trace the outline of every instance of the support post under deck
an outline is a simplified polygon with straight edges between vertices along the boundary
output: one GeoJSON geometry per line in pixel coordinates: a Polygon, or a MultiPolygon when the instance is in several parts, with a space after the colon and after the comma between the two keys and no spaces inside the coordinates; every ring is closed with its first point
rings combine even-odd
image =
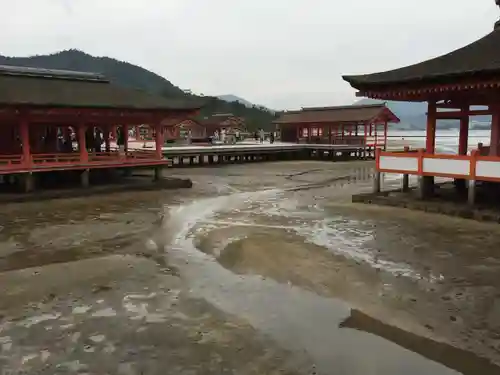
{"type": "Polygon", "coordinates": [[[381,191],[381,185],[382,173],[378,171],[375,171],[373,179],[373,193],[376,194],[380,193],[381,191]]]}
{"type": "Polygon", "coordinates": [[[24,193],[29,193],[33,191],[34,191],[35,187],[34,175],[31,173],[25,173],[21,175],[21,180],[22,188],[24,193]]]}
{"type": "Polygon", "coordinates": [[[429,198],[433,195],[434,191],[434,177],[432,176],[419,176],[419,182],[418,188],[419,198],[421,199],[425,199],[429,198]]]}
{"type": "Polygon", "coordinates": [[[89,175],[90,173],[88,169],[82,171],[80,176],[81,186],[84,188],[88,188],[90,184],[89,179],[89,175]]]}
{"type": "Polygon", "coordinates": [[[163,177],[163,168],[160,166],[158,166],[154,168],[154,181],[160,181],[163,177]]]}

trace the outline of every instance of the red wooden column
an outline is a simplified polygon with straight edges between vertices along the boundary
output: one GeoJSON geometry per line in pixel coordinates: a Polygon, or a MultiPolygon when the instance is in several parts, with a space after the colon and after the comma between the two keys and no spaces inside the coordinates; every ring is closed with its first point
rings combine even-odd
{"type": "Polygon", "coordinates": [[[378,147],[378,130],[377,125],[379,124],[375,123],[373,124],[374,128],[374,130],[375,142],[374,140],[375,147],[378,147]]]}
{"type": "Polygon", "coordinates": [[[22,146],[23,165],[27,166],[31,166],[32,162],[30,145],[29,126],[29,122],[25,119],[21,119],[20,124],[20,134],[22,146]]]}
{"type": "Polygon", "coordinates": [[[426,131],[426,153],[431,154],[435,154],[435,147],[436,125],[436,115],[437,109],[435,101],[429,101],[428,104],[427,122],[426,131]]]}
{"type": "Polygon", "coordinates": [[[388,123],[386,120],[384,123],[384,151],[388,150],[387,149],[387,143],[388,127],[388,123]]]}
{"type": "Polygon", "coordinates": [[[88,160],[88,153],[86,143],[86,125],[82,123],[81,123],[77,125],[77,136],[80,159],[81,162],[87,162],[88,160]]]}
{"type": "Polygon", "coordinates": [[[156,138],[155,136],[156,155],[158,159],[162,159],[163,157],[163,153],[162,149],[164,144],[164,133],[163,128],[161,124],[157,124],[156,123],[155,128],[156,138]]]}
{"type": "Polygon", "coordinates": [[[466,155],[468,150],[468,141],[469,121],[469,117],[468,113],[469,109],[469,105],[461,107],[461,112],[460,124],[459,135],[459,142],[458,155],[466,155]]]}
{"type": "Polygon", "coordinates": [[[498,156],[500,137],[500,106],[496,105],[489,108],[492,110],[491,134],[490,150],[489,155],[492,156],[498,156]]]}
{"type": "Polygon", "coordinates": [[[112,138],[116,143],[117,139],[117,126],[115,125],[113,125],[111,129],[111,136],[112,138]]]}
{"type": "Polygon", "coordinates": [[[328,126],[328,143],[331,144],[332,144],[332,126],[330,123],[328,126]]]}

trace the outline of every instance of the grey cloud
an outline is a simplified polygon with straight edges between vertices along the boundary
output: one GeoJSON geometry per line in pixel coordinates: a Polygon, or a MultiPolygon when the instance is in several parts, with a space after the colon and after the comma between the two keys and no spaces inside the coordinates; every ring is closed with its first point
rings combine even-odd
{"type": "Polygon", "coordinates": [[[355,100],[354,93],[341,78],[341,74],[370,72],[389,69],[417,62],[462,46],[491,31],[494,22],[500,15],[492,0],[421,0],[417,1],[399,0],[272,0],[1,0],[0,5],[3,11],[0,53],[6,55],[27,55],[49,53],[68,48],[77,48],[94,55],[105,55],[134,63],[161,74],[178,86],[206,94],[235,94],[248,100],[275,108],[295,108],[305,105],[330,105],[350,103],[355,100]]]}

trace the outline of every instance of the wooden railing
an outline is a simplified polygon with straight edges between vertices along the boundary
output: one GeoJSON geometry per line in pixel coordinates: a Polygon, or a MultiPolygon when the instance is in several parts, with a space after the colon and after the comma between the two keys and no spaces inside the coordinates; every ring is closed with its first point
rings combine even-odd
{"type": "Polygon", "coordinates": [[[23,163],[22,162],[22,156],[18,155],[0,155],[0,167],[5,168],[7,167],[18,166],[23,163]]]}
{"type": "Polygon", "coordinates": [[[88,154],[88,158],[89,162],[98,162],[114,160],[118,160],[120,159],[120,155],[118,151],[112,151],[108,152],[96,152],[90,153],[88,154]]]}
{"type": "Polygon", "coordinates": [[[159,159],[155,150],[144,150],[138,149],[140,150],[127,151],[126,153],[126,157],[132,159],[159,159]]]}
{"type": "Polygon", "coordinates": [[[376,168],[378,172],[408,174],[424,176],[432,176],[485,181],[491,181],[500,182],[500,157],[496,156],[485,156],[481,155],[479,150],[473,150],[470,155],[430,154],[426,153],[422,148],[416,151],[397,152],[384,152],[377,150],[376,157],[376,168]]]}
{"type": "Polygon", "coordinates": [[[332,137],[324,136],[313,136],[309,139],[310,138],[299,138],[299,143],[310,144],[325,144],[346,145],[360,145],[360,146],[364,145],[365,141],[363,136],[350,136],[346,135],[342,137],[343,136],[336,136],[332,135],[332,137]]]}
{"type": "Polygon", "coordinates": [[[125,152],[114,151],[106,152],[89,152],[87,161],[82,161],[79,153],[53,153],[35,154],[31,155],[29,160],[25,160],[22,155],[0,155],[0,173],[14,173],[15,171],[38,170],[52,170],[72,168],[91,167],[93,166],[102,168],[106,166],[121,165],[127,166],[140,165],[148,165],[148,163],[155,165],[158,163],[167,163],[169,161],[158,156],[154,150],[134,150],[125,152]]]}
{"type": "Polygon", "coordinates": [[[346,136],[342,137],[336,136],[338,137],[332,137],[331,143],[334,144],[338,144],[357,145],[363,145],[365,141],[363,136],[346,136]]]}
{"type": "Polygon", "coordinates": [[[46,154],[35,154],[31,156],[33,164],[52,164],[71,163],[80,162],[80,155],[73,153],[48,153],[46,154]]]}

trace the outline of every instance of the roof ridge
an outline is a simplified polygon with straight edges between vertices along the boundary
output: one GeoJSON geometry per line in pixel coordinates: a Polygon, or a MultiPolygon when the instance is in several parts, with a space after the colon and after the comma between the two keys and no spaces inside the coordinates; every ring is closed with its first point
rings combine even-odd
{"type": "MultiPolygon", "coordinates": [[[[355,109],[368,108],[382,107],[386,107],[386,102],[381,102],[383,103],[361,104],[358,105],[356,104],[340,106],[317,107],[304,107],[299,111],[296,112],[314,111],[333,110],[355,109]]],[[[288,112],[286,113],[290,113],[292,112],[288,112]]]]}
{"type": "Polygon", "coordinates": [[[103,74],[98,73],[77,71],[56,69],[49,69],[24,66],[6,65],[0,65],[0,75],[13,76],[30,77],[54,79],[60,79],[75,80],[99,82],[110,82],[103,74]]]}

